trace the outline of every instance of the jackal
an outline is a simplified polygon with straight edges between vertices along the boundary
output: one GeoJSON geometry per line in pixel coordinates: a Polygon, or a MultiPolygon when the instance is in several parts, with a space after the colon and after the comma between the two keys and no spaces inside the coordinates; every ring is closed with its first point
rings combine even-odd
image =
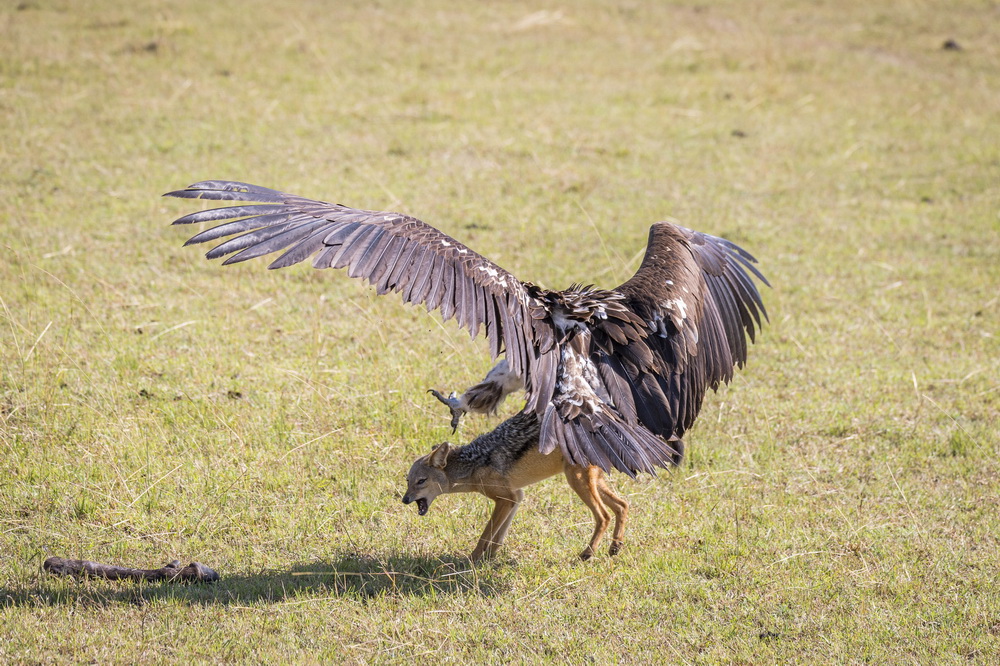
{"type": "Polygon", "coordinates": [[[407,476],[407,490],[402,500],[404,504],[417,503],[419,515],[425,515],[434,499],[441,494],[464,492],[479,492],[495,502],[494,510],[470,559],[474,561],[493,556],[504,541],[515,513],[524,497],[523,488],[560,472],[564,473],[569,484],[593,513],[595,526],[590,542],[579,556],[585,560],[592,557],[611,521],[611,512],[616,518],[609,555],[617,555],[623,544],[623,535],[628,515],[629,503],[610,488],[603,471],[597,465],[581,466],[568,463],[558,447],[548,454],[542,454],[539,449],[539,421],[534,413],[522,412],[501,423],[495,430],[480,436],[465,446],[452,447],[448,442],[438,445],[433,451],[414,462],[407,476]]]}

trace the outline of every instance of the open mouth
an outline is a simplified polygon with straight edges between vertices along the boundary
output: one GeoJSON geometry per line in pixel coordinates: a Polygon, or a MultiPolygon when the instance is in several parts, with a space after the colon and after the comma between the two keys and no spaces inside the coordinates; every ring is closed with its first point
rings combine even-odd
{"type": "Polygon", "coordinates": [[[418,510],[418,515],[422,516],[426,514],[429,507],[429,503],[427,499],[423,498],[418,498],[420,499],[415,500],[418,510]]]}

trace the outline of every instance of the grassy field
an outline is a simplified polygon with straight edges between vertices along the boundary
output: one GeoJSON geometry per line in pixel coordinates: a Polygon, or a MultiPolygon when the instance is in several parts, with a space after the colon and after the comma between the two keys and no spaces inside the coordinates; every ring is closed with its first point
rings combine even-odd
{"type": "MultiPolygon", "coordinates": [[[[247,662],[644,663],[991,663],[1000,649],[1000,10],[990,2],[582,2],[557,4],[358,1],[325,3],[7,0],[0,12],[0,662],[247,662]],[[407,212],[439,227],[528,280],[558,288],[580,280],[614,287],[636,268],[650,222],[664,218],[735,240],[757,255],[774,288],[764,293],[771,320],[735,383],[707,400],[681,469],[653,478],[614,480],[634,505],[624,553],[576,561],[590,533],[590,514],[559,479],[532,487],[499,561],[472,568],[466,559],[489,512],[482,497],[443,497],[423,519],[399,501],[410,461],[449,436],[446,413],[423,390],[463,388],[491,366],[482,341],[333,272],[300,267],[269,273],[261,262],[223,268],[180,246],[189,232],[167,224],[193,207],[158,195],[204,178],[232,178],[361,207],[407,212]],[[51,555],[155,567],[175,558],[205,562],[224,576],[216,586],[136,585],[48,578],[39,567],[51,555]]],[[[458,434],[464,442],[495,421],[469,417],[458,434]]]]}

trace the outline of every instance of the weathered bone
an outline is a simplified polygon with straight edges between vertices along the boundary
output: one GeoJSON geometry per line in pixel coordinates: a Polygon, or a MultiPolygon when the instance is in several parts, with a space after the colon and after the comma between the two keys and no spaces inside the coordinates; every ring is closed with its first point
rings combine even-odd
{"type": "Polygon", "coordinates": [[[182,568],[177,560],[172,561],[158,569],[137,569],[119,566],[102,564],[86,560],[74,560],[57,557],[50,557],[43,564],[43,570],[54,575],[103,578],[111,580],[119,580],[123,579],[156,581],[165,580],[169,582],[201,582],[212,583],[220,580],[220,575],[212,569],[198,562],[193,562],[182,568]]]}

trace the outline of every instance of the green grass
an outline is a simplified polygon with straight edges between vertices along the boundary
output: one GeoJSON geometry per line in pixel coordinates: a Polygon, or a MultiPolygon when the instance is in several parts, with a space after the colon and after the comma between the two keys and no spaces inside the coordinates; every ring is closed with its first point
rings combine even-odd
{"type": "MultiPolygon", "coordinates": [[[[1000,338],[1000,14],[984,2],[564,3],[337,2],[251,3],[10,1],[0,9],[0,424],[0,660],[31,663],[149,661],[551,663],[991,662],[1000,649],[1000,338]],[[764,294],[771,319],[735,383],[707,400],[681,470],[636,482],[615,478],[634,506],[624,553],[580,564],[574,558],[589,536],[590,514],[558,479],[532,487],[499,561],[474,568],[465,561],[488,515],[485,499],[444,497],[424,519],[399,502],[408,463],[448,436],[447,415],[423,390],[466,387],[490,366],[482,341],[335,273],[300,267],[269,273],[261,262],[227,268],[205,262],[167,222],[193,209],[160,193],[212,177],[240,179],[351,205],[411,213],[447,231],[526,279],[556,288],[581,280],[613,287],[635,270],[649,223],[666,218],[740,242],[759,257],[775,288],[764,294]],[[224,576],[213,588],[49,579],[39,567],[50,554],[154,567],[175,558],[205,562],[224,576]]],[[[463,442],[494,422],[470,417],[460,432],[463,442]]]]}

